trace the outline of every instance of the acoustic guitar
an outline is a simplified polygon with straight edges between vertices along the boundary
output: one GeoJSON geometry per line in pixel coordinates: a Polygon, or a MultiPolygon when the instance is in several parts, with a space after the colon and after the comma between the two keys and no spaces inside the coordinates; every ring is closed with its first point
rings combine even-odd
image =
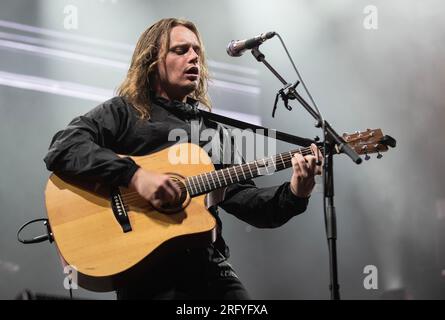
{"type": "MultiPolygon", "coordinates": [[[[150,155],[132,158],[141,168],[169,175],[174,183],[178,184],[181,191],[181,196],[178,202],[164,207],[155,207],[140,197],[135,191],[125,188],[110,188],[90,182],[52,174],[46,186],[45,195],[48,218],[54,240],[62,259],[75,270],[78,285],[93,291],[111,291],[123,285],[129,280],[149,271],[152,265],[179,247],[204,246],[215,240],[216,232],[216,220],[207,210],[205,198],[209,192],[240,182],[260,176],[274,173],[292,166],[291,159],[296,152],[306,156],[312,152],[309,147],[289,151],[267,158],[218,170],[215,170],[210,158],[204,150],[195,144],[179,144],[150,155]]],[[[388,136],[383,136],[381,129],[371,130],[343,135],[343,139],[359,154],[367,154],[378,153],[378,157],[390,147],[395,147],[395,140],[388,136]]]]}

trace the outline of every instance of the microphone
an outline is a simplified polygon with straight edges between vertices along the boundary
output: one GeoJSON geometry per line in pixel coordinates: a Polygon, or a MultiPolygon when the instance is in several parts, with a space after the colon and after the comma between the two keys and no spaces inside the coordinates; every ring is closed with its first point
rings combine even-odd
{"type": "Polygon", "coordinates": [[[274,32],[267,32],[269,33],[264,33],[257,36],[253,38],[245,40],[233,40],[229,43],[227,47],[227,54],[233,57],[238,57],[242,55],[246,50],[251,49],[258,46],[268,39],[269,39],[276,35],[276,33],[274,32]]]}

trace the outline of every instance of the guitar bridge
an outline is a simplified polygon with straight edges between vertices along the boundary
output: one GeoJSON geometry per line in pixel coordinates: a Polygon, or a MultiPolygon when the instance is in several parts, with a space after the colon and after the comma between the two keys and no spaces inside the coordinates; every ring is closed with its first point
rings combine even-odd
{"type": "Polygon", "coordinates": [[[121,196],[120,192],[118,188],[112,190],[111,195],[111,205],[113,213],[116,219],[122,228],[123,232],[126,233],[132,231],[131,225],[128,216],[127,210],[124,202],[121,196]]]}

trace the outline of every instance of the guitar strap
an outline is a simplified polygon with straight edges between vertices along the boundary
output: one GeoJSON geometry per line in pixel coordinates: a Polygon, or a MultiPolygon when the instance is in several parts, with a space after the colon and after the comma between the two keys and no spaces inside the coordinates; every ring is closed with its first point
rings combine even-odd
{"type": "MultiPolygon", "coordinates": [[[[270,129],[265,127],[234,119],[230,118],[217,114],[205,111],[201,109],[197,109],[200,115],[205,119],[234,127],[241,129],[250,129],[255,133],[264,135],[268,132],[273,131],[270,129]]],[[[292,135],[279,131],[275,131],[276,134],[275,139],[294,144],[305,147],[309,147],[313,143],[317,143],[313,140],[292,135]]]]}

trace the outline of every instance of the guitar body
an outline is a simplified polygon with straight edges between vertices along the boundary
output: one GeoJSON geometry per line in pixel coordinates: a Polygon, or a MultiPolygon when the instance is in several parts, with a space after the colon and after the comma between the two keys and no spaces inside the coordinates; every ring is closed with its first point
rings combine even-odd
{"type": "MultiPolygon", "coordinates": [[[[125,214],[128,218],[131,230],[124,231],[116,216],[116,211],[113,204],[111,191],[90,183],[77,181],[52,174],[48,182],[45,193],[47,213],[55,242],[64,261],[77,270],[77,283],[84,288],[95,291],[110,291],[124,285],[129,280],[150,271],[150,267],[165,255],[172,252],[179,247],[206,245],[215,240],[216,221],[213,216],[209,213],[205,204],[205,194],[185,199],[181,205],[173,210],[157,209],[128,189],[118,188],[119,200],[126,209],[125,214]]],[[[195,144],[178,144],[168,149],[143,157],[132,157],[137,164],[144,169],[169,174],[175,178],[192,176],[215,170],[206,152],[195,144]],[[184,152],[188,152],[187,158],[199,156],[200,161],[195,164],[172,164],[168,156],[184,152]]]]}

